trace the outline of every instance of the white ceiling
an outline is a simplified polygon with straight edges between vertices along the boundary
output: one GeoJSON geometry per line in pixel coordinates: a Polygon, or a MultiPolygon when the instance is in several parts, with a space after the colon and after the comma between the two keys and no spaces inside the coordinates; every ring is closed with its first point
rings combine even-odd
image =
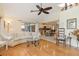
{"type": "Polygon", "coordinates": [[[40,5],[38,2],[38,4],[36,3],[3,3],[5,4],[1,4],[3,8],[4,14],[4,16],[11,17],[17,18],[15,19],[17,20],[30,21],[28,22],[33,21],[52,21],[50,20],[54,21],[52,20],[58,20],[59,16],[59,11],[60,11],[58,6],[57,5],[59,4],[53,3],[43,3],[42,5],[45,9],[45,7],[50,7],[51,6],[54,8],[50,10],[49,9],[50,14],[46,14],[42,13],[42,14],[38,16],[38,14],[37,16],[38,12],[32,12],[32,13],[29,11],[34,10],[38,10],[36,7],[36,5],[40,5]]]}

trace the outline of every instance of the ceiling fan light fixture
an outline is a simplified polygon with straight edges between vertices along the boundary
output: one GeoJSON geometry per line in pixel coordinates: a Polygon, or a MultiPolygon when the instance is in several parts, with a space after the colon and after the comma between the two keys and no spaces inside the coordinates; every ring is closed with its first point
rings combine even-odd
{"type": "MultiPolygon", "coordinates": [[[[53,8],[51,7],[49,7],[43,8],[41,4],[41,6],[37,5],[35,6],[37,7],[39,12],[38,15],[40,15],[42,13],[49,14],[49,12],[46,12],[49,10],[53,8]]],[[[32,9],[31,12],[34,12],[32,9]]],[[[35,12],[36,12],[36,11],[35,10],[35,12]]]]}

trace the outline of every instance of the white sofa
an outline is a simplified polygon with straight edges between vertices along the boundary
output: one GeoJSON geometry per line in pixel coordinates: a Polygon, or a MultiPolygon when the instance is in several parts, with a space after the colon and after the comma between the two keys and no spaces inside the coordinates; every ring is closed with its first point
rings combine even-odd
{"type": "MultiPolygon", "coordinates": [[[[35,41],[40,39],[40,34],[35,32],[24,32],[26,33],[22,33],[10,34],[9,35],[5,33],[3,33],[0,35],[2,40],[4,40],[1,42],[6,41],[7,41],[9,47],[10,46],[14,46],[19,44],[24,43],[28,41],[35,41]]],[[[5,43],[4,45],[6,45],[5,43]]],[[[0,41],[1,41],[1,40],[0,39],[0,41]]]]}
{"type": "Polygon", "coordinates": [[[6,51],[8,48],[8,44],[9,42],[12,38],[12,36],[8,34],[3,32],[4,33],[0,33],[0,47],[3,47],[5,44],[6,47],[6,51]]]}
{"type": "Polygon", "coordinates": [[[9,43],[9,46],[14,46],[19,44],[24,43],[28,41],[35,41],[40,39],[40,34],[39,33],[28,32],[26,33],[25,33],[21,34],[23,33],[20,34],[18,33],[14,35],[14,39],[13,37],[12,39],[9,43]]]}
{"type": "Polygon", "coordinates": [[[6,41],[2,40],[0,36],[0,47],[3,47],[5,45],[6,41]]]}

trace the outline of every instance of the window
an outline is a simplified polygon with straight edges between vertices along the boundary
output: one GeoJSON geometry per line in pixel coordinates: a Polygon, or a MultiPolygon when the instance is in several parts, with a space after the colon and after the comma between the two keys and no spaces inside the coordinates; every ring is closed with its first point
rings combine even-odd
{"type": "Polygon", "coordinates": [[[22,31],[29,32],[35,32],[35,24],[28,24],[26,23],[21,26],[22,31]]]}

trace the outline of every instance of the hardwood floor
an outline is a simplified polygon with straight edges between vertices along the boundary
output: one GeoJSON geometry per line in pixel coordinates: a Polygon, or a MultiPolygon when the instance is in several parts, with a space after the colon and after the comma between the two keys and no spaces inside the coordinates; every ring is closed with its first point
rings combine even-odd
{"type": "Polygon", "coordinates": [[[9,48],[6,52],[5,47],[1,48],[0,49],[0,55],[5,56],[78,56],[79,54],[79,50],[74,48],[67,47],[61,46],[63,45],[59,46],[58,46],[54,43],[49,42],[44,40],[40,40],[40,45],[36,47],[33,45],[29,45],[31,46],[27,47],[27,43],[25,43],[18,45],[14,47],[9,47],[9,48]]]}

